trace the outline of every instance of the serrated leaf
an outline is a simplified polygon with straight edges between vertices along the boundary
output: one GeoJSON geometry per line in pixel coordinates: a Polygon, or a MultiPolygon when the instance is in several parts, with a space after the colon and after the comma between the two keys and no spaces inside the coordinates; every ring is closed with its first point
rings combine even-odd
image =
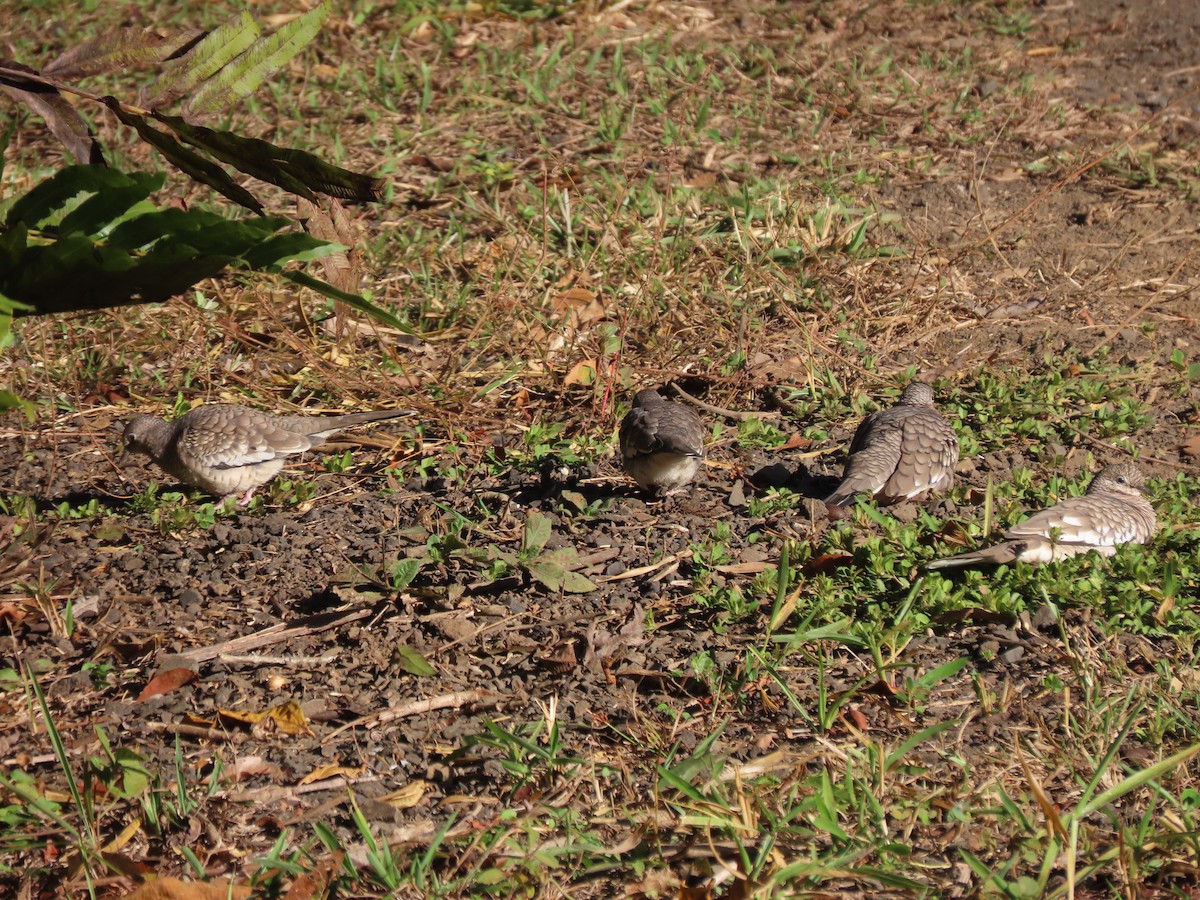
{"type": "Polygon", "coordinates": [[[236,203],[260,215],[264,214],[264,209],[257,199],[247,190],[234,182],[224,170],[204,157],[179,143],[173,135],[162,132],[152,126],[142,116],[125,112],[113,97],[105,97],[104,102],[124,124],[134,127],[142,139],[153,146],[167,161],[197,181],[212,188],[236,203]]]}
{"type": "Polygon", "coordinates": [[[596,585],[580,573],[570,570],[578,564],[578,558],[574,548],[566,547],[540,556],[525,565],[532,577],[554,591],[561,591],[571,593],[586,593],[598,589],[596,585]]]}
{"type": "Polygon", "coordinates": [[[542,550],[552,534],[552,522],[547,516],[533,509],[528,515],[522,539],[522,552],[530,553],[542,550]]]}
{"type": "Polygon", "coordinates": [[[63,97],[55,87],[40,82],[35,71],[24,65],[6,59],[0,61],[0,69],[6,69],[13,73],[27,73],[33,78],[23,78],[18,74],[0,74],[0,89],[16,100],[25,104],[44,119],[51,131],[78,162],[103,166],[104,159],[100,146],[93,136],[86,122],[72,104],[63,97]]]}
{"type": "Polygon", "coordinates": [[[392,587],[397,590],[402,590],[410,585],[422,567],[422,560],[414,558],[404,558],[394,563],[391,568],[390,579],[392,587]]]}
{"type": "Polygon", "coordinates": [[[280,69],[307,45],[317,34],[332,10],[332,0],[324,0],[307,13],[288,23],[267,38],[259,41],[223,68],[217,75],[206,82],[196,91],[188,105],[188,110],[195,115],[203,115],[233,104],[252,93],[269,76],[280,69]]]}
{"type": "Polygon", "coordinates": [[[247,174],[276,185],[290,192],[315,202],[314,190],[351,200],[372,201],[379,199],[383,182],[379,179],[333,166],[306,152],[282,148],[265,141],[192,124],[179,117],[154,112],[154,118],[173,130],[180,139],[247,174]]]}
{"type": "Polygon", "coordinates": [[[598,590],[598,586],[584,575],[578,572],[571,571],[567,571],[564,576],[562,587],[563,591],[569,593],[587,593],[598,590]]]}
{"type": "Polygon", "coordinates": [[[172,129],[180,139],[208,153],[242,172],[314,201],[316,197],[304,184],[278,166],[277,161],[279,148],[265,141],[243,137],[227,132],[222,132],[189,123],[182,118],[155,113],[155,118],[172,129]]]}
{"type": "Polygon", "coordinates": [[[544,559],[539,558],[529,562],[526,567],[531,576],[536,580],[551,590],[557,592],[562,590],[565,579],[566,571],[560,566],[544,559]]]}
{"type": "Polygon", "coordinates": [[[419,677],[425,677],[435,674],[436,670],[429,664],[421,654],[407,646],[400,646],[394,651],[400,668],[409,673],[419,677]]]}
{"type": "Polygon", "coordinates": [[[135,28],[122,28],[115,32],[102,35],[67,50],[42,69],[46,75],[58,79],[74,79],[91,75],[138,68],[158,63],[170,57],[196,39],[200,32],[195,29],[177,32],[159,32],[135,28]]]}
{"type": "MultiPolygon", "coordinates": [[[[4,273],[12,272],[19,264],[27,246],[28,228],[23,224],[16,224],[7,231],[0,232],[0,284],[4,279],[4,273]]],[[[16,302],[7,298],[3,298],[11,302],[16,302]]]]}
{"type": "Polygon", "coordinates": [[[142,103],[151,109],[165,105],[187,94],[197,85],[213,76],[229,63],[249,48],[261,34],[258,22],[244,9],[240,15],[223,24],[203,37],[189,52],[166,67],[155,92],[142,103]]]}
{"type": "Polygon", "coordinates": [[[382,193],[383,180],[364,174],[350,171],[325,162],[307,151],[281,147],[278,158],[285,170],[312,190],[345,200],[374,201],[379,199],[382,193]]]}

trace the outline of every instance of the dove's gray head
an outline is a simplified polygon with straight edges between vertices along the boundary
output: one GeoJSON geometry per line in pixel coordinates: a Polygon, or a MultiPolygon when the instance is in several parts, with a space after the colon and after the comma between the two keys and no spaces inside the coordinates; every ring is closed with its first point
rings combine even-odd
{"type": "Polygon", "coordinates": [[[1123,462],[1105,467],[1094,477],[1087,490],[1087,494],[1100,493],[1110,493],[1130,495],[1137,495],[1141,493],[1145,483],[1145,476],[1137,466],[1130,462],[1123,462]]]}
{"type": "Polygon", "coordinates": [[[935,405],[935,395],[930,385],[922,382],[912,382],[904,389],[899,402],[904,405],[917,406],[926,406],[931,407],[935,405]]]}
{"type": "Polygon", "coordinates": [[[157,417],[140,415],[133,418],[125,427],[123,434],[124,451],[122,461],[132,454],[142,454],[155,459],[159,458],[165,450],[171,436],[172,430],[170,424],[157,417]]]}
{"type": "Polygon", "coordinates": [[[633,404],[634,408],[646,407],[658,403],[664,402],[664,398],[654,389],[645,389],[638,392],[635,397],[633,404]]]}

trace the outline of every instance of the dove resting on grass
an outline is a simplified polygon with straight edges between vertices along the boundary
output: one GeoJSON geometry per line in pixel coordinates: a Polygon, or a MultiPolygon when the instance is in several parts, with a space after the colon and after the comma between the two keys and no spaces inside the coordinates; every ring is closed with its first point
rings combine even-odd
{"type": "Polygon", "coordinates": [[[332,434],[357,425],[411,414],[411,410],[385,410],[329,416],[277,416],[233,404],[205,404],[170,422],[151,416],[136,416],[124,429],[125,450],[121,462],[136,452],[148,456],[163,470],[181,481],[223,498],[241,494],[240,506],[248,505],[255,490],[273,478],[283,468],[286,458],[319,446],[332,434]]]}
{"type": "Polygon", "coordinates": [[[1068,498],[1032,516],[1008,530],[1002,543],[976,551],[964,553],[931,562],[925,567],[930,570],[975,565],[1008,564],[1018,560],[1034,564],[1055,561],[1091,551],[1107,557],[1115,554],[1118,545],[1128,543],[1145,544],[1155,532],[1156,516],[1153,508],[1143,494],[1144,476],[1134,464],[1126,462],[1106,467],[1095,476],[1084,495],[1068,498]]]}
{"type": "Polygon", "coordinates": [[[705,429],[697,413],[691,407],[665,399],[654,390],[642,390],[636,396],[632,408],[622,421],[619,432],[619,441],[624,469],[643,489],[668,495],[678,493],[694,478],[704,458],[705,429]]]}
{"type": "Polygon", "coordinates": [[[850,446],[842,483],[825,501],[830,518],[838,519],[846,514],[846,509],[860,493],[871,496],[884,505],[915,498],[927,492],[948,488],[953,480],[954,468],[959,458],[959,443],[954,430],[935,408],[932,388],[924,383],[914,381],[905,388],[896,406],[874,412],[859,425],[850,446]]]}

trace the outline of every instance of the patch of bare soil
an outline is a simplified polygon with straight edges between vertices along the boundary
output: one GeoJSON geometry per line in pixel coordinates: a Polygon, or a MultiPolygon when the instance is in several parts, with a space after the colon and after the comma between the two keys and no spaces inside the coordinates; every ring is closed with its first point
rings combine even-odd
{"type": "MultiPolygon", "coordinates": [[[[118,514],[61,522],[0,564],[4,628],[0,664],[56,673],[43,686],[71,754],[95,754],[97,726],[168,774],[181,744],[185,779],[200,781],[220,762],[237,784],[223,795],[217,840],[198,821],[188,843],[211,873],[238,870],[241,852],[263,852],[280,829],[330,821],[353,843],[344,783],[380,835],[402,846],[425,847],[453,809],[456,837],[502,813],[500,752],[463,739],[544,719],[554,697],[558,719],[571,724],[565,753],[610,758],[644,778],[628,747],[676,747],[683,755],[719,727],[718,751],[747,760],[782,746],[814,771],[826,764],[820,735],[767,678],[734,704],[722,693],[763,637],[765,611],[731,622],[693,602],[692,545],[728,525],[730,585],[774,561],[777,536],[816,538],[828,527],[817,502],[803,513],[751,516],[747,499],[782,484],[819,498],[838,471],[838,461],[715,446],[703,483],[679,500],[648,501],[621,479],[608,459],[581,466],[485,475],[487,454],[506,435],[493,424],[464,455],[470,483],[395,476],[388,451],[358,450],[352,472],[334,476],[302,462],[296,477],[318,482],[314,502],[221,516],[211,528],[166,532],[127,512],[128,498],[153,474],[134,465],[125,481],[114,464],[120,410],[98,404],[80,414],[29,426],[9,416],[0,450],[0,492],[33,497],[41,509],[93,500],[118,514]],[[572,546],[597,590],[578,594],[549,591],[525,570],[492,581],[450,541],[465,518],[487,522],[488,534],[463,533],[466,545],[515,549],[534,510],[551,518],[555,546],[572,546]],[[293,735],[276,726],[238,724],[221,711],[264,711],[293,699],[309,723],[293,735]],[[392,563],[425,555],[432,541],[444,552],[401,589],[392,588],[392,563]],[[184,667],[195,680],[154,697],[138,696],[155,675],[184,667]],[[698,675],[690,663],[702,653],[715,662],[711,676],[698,675]],[[68,597],[76,619],[69,635],[61,617],[68,597]],[[410,803],[387,795],[418,782],[410,803]]],[[[879,325],[889,371],[909,364],[949,378],[987,366],[1028,368],[1044,357],[1082,354],[1103,344],[1132,364],[1197,345],[1199,267],[1195,203],[1184,190],[1133,184],[1137,148],[1146,142],[1195,165],[1200,4],[1097,2],[1032,6],[1028,33],[1010,61],[1011,77],[1052,77],[1059,128],[1022,122],[1046,111],[1014,109],[1010,129],[991,146],[936,148],[933,170],[864,188],[864,200],[898,213],[891,242],[914,249],[927,278],[887,287],[863,274],[864,301],[890,291],[909,291],[928,306],[922,327],[879,325]],[[1027,178],[1029,164],[1061,155],[1097,161],[1085,171],[1027,178]]],[[[964,656],[977,676],[945,682],[914,708],[889,685],[866,683],[873,661],[848,649],[832,650],[826,689],[857,691],[832,728],[893,746],[927,725],[961,718],[946,749],[966,760],[963,767],[1021,780],[1014,737],[1054,740],[1044,724],[1061,721],[1089,675],[1078,663],[1090,654],[1132,679],[1151,672],[1163,649],[1142,638],[1111,639],[1080,610],[1061,623],[1044,611],[1019,619],[948,621],[902,648],[900,660],[917,673],[964,656]]],[[[948,46],[908,27],[903,5],[814,4],[810,26],[844,48],[892,47],[898,56],[948,46]]],[[[942,896],[970,893],[976,886],[958,851],[991,852],[969,828],[925,827],[916,821],[895,823],[942,896]]],[[[56,776],[49,742],[21,693],[0,693],[0,763],[56,776]]],[[[1180,422],[1194,416],[1198,398],[1140,386],[1157,419],[1137,440],[1153,475],[1170,475],[1179,463],[1180,422]]],[[[1044,462],[1015,448],[968,460],[960,476],[972,483],[1006,475],[1017,462],[1047,474],[1044,462]]],[[[808,709],[817,701],[817,672],[800,664],[785,671],[789,691],[808,709]]],[[[717,9],[732,29],[766,27],[772,9],[717,9]]],[[[1061,798],[1079,794],[1071,771],[1050,772],[1042,788],[1061,798]]],[[[143,853],[148,868],[175,866],[172,847],[152,841],[143,853]]],[[[788,342],[783,318],[778,345],[757,348],[773,363],[805,350],[788,342]]],[[[563,806],[594,802],[583,778],[552,801],[563,806]]],[[[1123,749],[1132,758],[1152,757],[1153,743],[1134,734],[1123,749]]],[[[619,847],[637,828],[615,820],[606,838],[619,847]]],[[[924,788],[952,769],[930,757],[924,788]]],[[[672,865],[686,880],[694,871],[681,850],[672,865]]],[[[579,895],[612,896],[614,885],[595,883],[579,895]]],[[[547,413],[578,414],[565,399],[549,404],[547,413]]],[[[859,110],[863,129],[878,124],[874,113],[859,110]]],[[[986,96],[999,68],[975,87],[986,96]]],[[[942,514],[975,514],[943,503],[942,514]]],[[[481,411],[494,424],[506,410],[481,411]]],[[[1116,454],[1081,440],[1077,448],[1116,454]]]]}

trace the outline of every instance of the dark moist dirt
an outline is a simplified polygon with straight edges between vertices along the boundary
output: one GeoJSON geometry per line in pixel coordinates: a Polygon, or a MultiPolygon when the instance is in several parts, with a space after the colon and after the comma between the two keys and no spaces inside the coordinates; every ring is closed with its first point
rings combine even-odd
{"type": "MultiPolygon", "coordinates": [[[[126,516],[125,502],[155,473],[132,466],[125,481],[113,463],[120,413],[103,407],[31,429],[15,424],[0,449],[5,495],[29,494],[43,508],[94,499],[119,514],[57,524],[36,547],[16,543],[0,566],[0,579],[38,587],[51,614],[10,620],[1,663],[52,672],[45,685],[52,711],[72,754],[97,753],[93,727],[103,726],[114,746],[133,748],[170,781],[179,727],[187,778],[197,782],[220,756],[227,771],[250,760],[234,789],[259,802],[222,807],[224,840],[263,850],[280,827],[326,820],[352,840],[344,789],[303,793],[286,788],[328,763],[362,769],[353,794],[382,837],[424,845],[443,821],[442,800],[466,819],[492,820],[510,781],[489,749],[452,752],[495,720],[508,729],[542,719],[553,696],[560,721],[570,724],[567,752],[592,757],[607,753],[636,769],[630,746],[690,749],[724,721],[717,749],[747,759],[784,745],[804,755],[819,739],[772,682],[762,681],[739,707],[691,670],[693,657],[710,654],[717,672],[733,677],[763,633],[762,615],[727,624],[692,600],[690,546],[726,522],[735,564],[775,562],[776,538],[750,543],[751,535],[817,537],[827,526],[818,506],[766,519],[749,516],[745,497],[782,483],[819,497],[839,471],[836,457],[802,463],[792,454],[715,448],[703,483],[679,500],[647,502],[604,459],[567,477],[524,471],[449,487],[437,479],[396,482],[380,493],[386,454],[358,451],[353,473],[331,476],[303,462],[289,474],[318,481],[311,509],[275,508],[223,516],[211,529],[164,535],[144,517],[126,516]],[[470,547],[515,549],[530,511],[551,516],[556,544],[574,546],[599,591],[555,595],[523,576],[480,584],[480,566],[457,559],[425,568],[406,590],[391,591],[381,570],[398,558],[423,555],[427,537],[451,529],[449,509],[486,522],[489,532],[464,535],[470,547]],[[218,709],[262,710],[295,699],[312,723],[308,734],[282,735],[218,722],[218,709]],[[136,697],[154,674],[181,666],[197,672],[194,682],[143,702],[136,697]],[[376,799],[418,778],[428,783],[417,807],[401,810],[376,799]],[[267,632],[285,622],[314,632],[220,651],[228,641],[267,632]],[[578,514],[564,490],[614,498],[594,519],[578,514]],[[78,620],[71,638],[50,623],[70,597],[78,620]],[[389,712],[440,697],[451,705],[385,721],[389,712]],[[435,674],[415,677],[402,647],[428,660],[435,674]],[[91,661],[115,667],[99,685],[83,666],[91,661]],[[209,739],[187,728],[221,731],[209,739]]],[[[972,326],[944,331],[885,362],[955,373],[987,359],[1001,367],[1108,342],[1116,358],[1135,362],[1195,344],[1199,298],[1192,293],[1165,299],[1134,285],[1152,278],[1195,279],[1195,263],[1180,271],[1188,243],[1143,241],[1118,253],[1129,233],[1195,233],[1194,204],[1163,204],[1086,180],[1067,184],[1022,216],[1039,185],[1003,177],[1016,155],[992,157],[979,184],[994,219],[1018,215],[991,255],[961,258],[956,292],[940,308],[972,326]],[[1007,269],[1027,274],[1050,261],[1074,275],[1021,294],[1004,281],[1007,269]],[[1154,336],[1140,331],[1150,301],[1163,320],[1154,336]],[[1026,310],[978,321],[1014,296],[1026,310]]],[[[965,656],[987,690],[1007,698],[994,715],[978,707],[967,678],[936,687],[919,712],[869,684],[847,711],[850,723],[892,746],[926,725],[963,716],[956,747],[972,769],[1012,769],[1014,738],[1062,719],[1065,692],[1043,689],[1051,673],[1070,687],[1082,678],[1058,636],[1061,625],[1042,612],[1019,621],[951,622],[907,644],[901,659],[917,673],[965,656]]],[[[1131,118],[1171,108],[1178,141],[1195,142],[1197,112],[1194,90],[1200,5],[1099,2],[1037,8],[1032,45],[1085,41],[1089,52],[1061,70],[1063,101],[1073,116],[1086,119],[1090,106],[1127,107],[1131,118]]],[[[962,251],[979,236],[979,203],[965,184],[930,182],[876,202],[901,213],[913,243],[962,251]]],[[[55,777],[44,731],[31,728],[23,694],[0,693],[0,760],[55,777]]],[[[1076,645],[1103,645],[1133,673],[1147,673],[1165,649],[1141,637],[1108,638],[1078,610],[1064,623],[1076,645]]],[[[1195,397],[1155,397],[1156,424],[1136,438],[1143,454],[1177,463],[1181,421],[1195,412],[1195,397]]],[[[974,835],[949,827],[907,835],[931,870],[958,866],[974,835]]],[[[978,484],[1019,464],[1046,471],[1016,448],[967,461],[960,477],[978,484]]],[[[874,668],[870,660],[836,648],[829,690],[851,689],[874,668]]],[[[198,834],[190,845],[212,872],[241,865],[225,845],[198,834]]],[[[1026,159],[1077,145],[1087,129],[1077,124],[1021,151],[1026,159]]],[[[816,671],[800,663],[782,671],[802,705],[815,704],[816,671]]],[[[1042,784],[1050,795],[1075,796],[1071,772],[1059,771],[1042,784]]],[[[1154,753],[1131,735],[1125,753],[1154,753]]],[[[629,836],[627,823],[611,827],[614,845],[629,836]]],[[[1172,466],[1149,464],[1150,475],[1170,476],[1172,466]]],[[[0,537],[7,539],[13,522],[0,519],[0,537]]],[[[784,350],[759,349],[777,364],[784,350]]]]}

